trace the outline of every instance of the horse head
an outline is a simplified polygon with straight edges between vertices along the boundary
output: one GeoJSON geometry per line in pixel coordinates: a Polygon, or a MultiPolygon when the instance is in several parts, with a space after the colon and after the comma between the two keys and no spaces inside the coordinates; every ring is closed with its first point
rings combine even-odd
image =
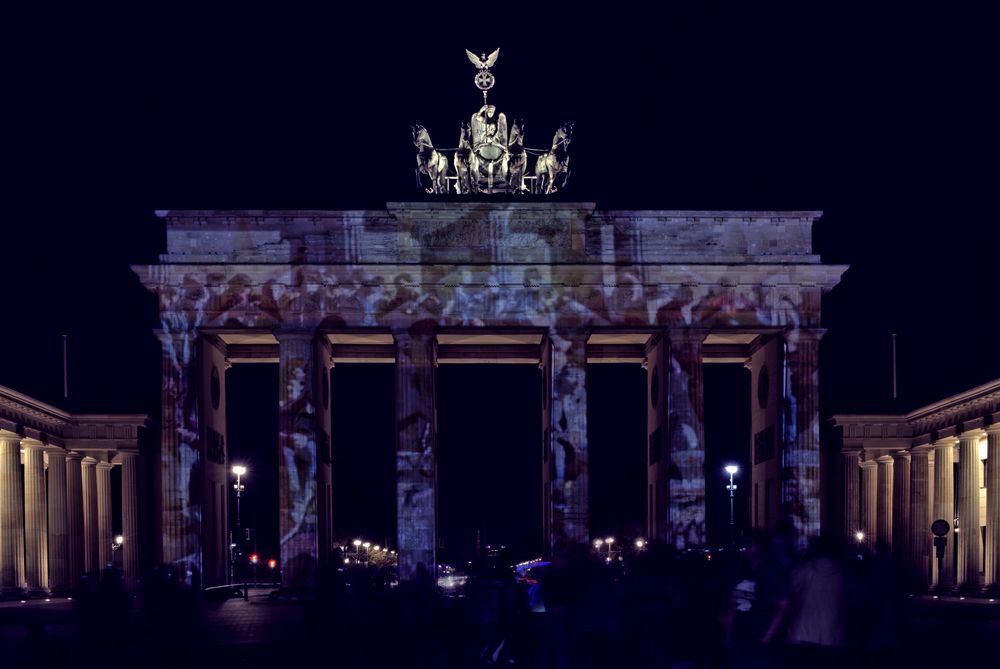
{"type": "Polygon", "coordinates": [[[524,136],[524,124],[522,119],[518,118],[513,121],[510,132],[509,141],[510,146],[520,145],[523,144],[524,136]]]}
{"type": "Polygon", "coordinates": [[[411,129],[414,145],[418,147],[428,146],[432,146],[432,145],[428,131],[421,124],[411,125],[411,129]]]}

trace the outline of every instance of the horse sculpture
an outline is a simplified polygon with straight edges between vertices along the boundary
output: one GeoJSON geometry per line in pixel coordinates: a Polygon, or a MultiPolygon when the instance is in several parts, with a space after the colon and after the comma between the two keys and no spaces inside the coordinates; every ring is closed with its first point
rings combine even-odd
{"type": "Polygon", "coordinates": [[[569,162],[568,147],[571,142],[574,125],[571,121],[560,126],[554,135],[551,150],[538,158],[535,168],[535,174],[537,178],[537,186],[540,193],[551,194],[567,187],[569,176],[569,162]]]}
{"type": "Polygon", "coordinates": [[[512,193],[523,193],[522,183],[527,165],[527,154],[524,147],[524,125],[522,119],[515,119],[511,127],[507,156],[507,192],[512,193]]]}
{"type": "Polygon", "coordinates": [[[463,122],[461,126],[459,143],[453,159],[454,168],[457,176],[458,188],[460,194],[468,194],[472,188],[470,180],[470,160],[472,152],[471,135],[470,124],[463,122]]]}
{"type": "Polygon", "coordinates": [[[415,173],[418,188],[424,188],[427,193],[444,194],[447,189],[448,158],[443,154],[435,150],[428,132],[421,124],[411,126],[414,144],[418,150],[416,159],[417,165],[415,173]],[[430,181],[430,187],[425,187],[420,179],[422,174],[427,176],[430,181]]]}

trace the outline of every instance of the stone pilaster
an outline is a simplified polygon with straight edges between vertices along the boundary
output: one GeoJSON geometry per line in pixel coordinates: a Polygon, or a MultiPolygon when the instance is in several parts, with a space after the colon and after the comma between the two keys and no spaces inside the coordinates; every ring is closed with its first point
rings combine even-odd
{"type": "Polygon", "coordinates": [[[877,466],[875,460],[867,459],[859,463],[862,471],[861,480],[861,523],[860,530],[864,535],[863,541],[865,546],[874,547],[877,534],[878,523],[877,508],[876,503],[878,490],[877,481],[877,466]]]}
{"type": "Polygon", "coordinates": [[[705,481],[704,394],[702,361],[705,332],[698,330],[676,330],[670,332],[670,372],[667,384],[669,395],[669,481],[668,485],[669,505],[668,538],[677,549],[705,547],[706,542],[705,481]]]}
{"type": "Polygon", "coordinates": [[[986,512],[986,544],[985,567],[985,584],[993,589],[1000,589],[1000,423],[995,423],[986,428],[988,438],[986,472],[987,505],[986,512]]]}
{"type": "Polygon", "coordinates": [[[64,451],[51,450],[47,454],[48,461],[47,474],[47,482],[48,498],[47,502],[48,540],[49,589],[55,594],[68,592],[71,588],[69,561],[69,546],[67,500],[67,476],[66,455],[64,451]]]}
{"type": "Polygon", "coordinates": [[[316,585],[319,563],[319,543],[317,483],[318,456],[317,452],[315,404],[318,400],[314,382],[313,334],[309,332],[278,332],[279,349],[279,523],[283,588],[295,592],[308,590],[316,585]]]}
{"type": "Polygon", "coordinates": [[[804,551],[810,537],[819,536],[821,527],[821,486],[818,394],[818,363],[819,343],[824,331],[799,329],[786,334],[785,365],[787,395],[784,399],[785,407],[784,444],[782,482],[782,515],[790,519],[794,526],[798,548],[804,551]]]}
{"type": "Polygon", "coordinates": [[[910,573],[915,587],[922,591],[929,585],[931,562],[933,558],[933,536],[930,530],[931,521],[930,504],[931,494],[930,461],[930,449],[927,445],[911,449],[910,480],[909,555],[910,573]]]}
{"type": "Polygon", "coordinates": [[[840,451],[838,455],[839,471],[839,522],[842,539],[847,545],[852,545],[856,540],[855,535],[860,526],[859,514],[860,508],[860,449],[845,449],[840,451]]]}
{"type": "MultiPolygon", "coordinates": [[[[934,509],[931,520],[944,519],[953,527],[955,516],[954,481],[954,448],[958,440],[953,438],[944,438],[934,443],[934,509]]],[[[954,570],[953,543],[957,537],[957,533],[953,532],[947,537],[948,542],[943,561],[943,573],[938,573],[936,556],[932,561],[934,573],[934,585],[943,588],[951,587],[954,583],[954,570]]]]}
{"type": "Polygon", "coordinates": [[[0,595],[19,595],[24,591],[25,580],[23,496],[20,466],[20,437],[14,433],[0,429],[0,595]]]}
{"type": "Polygon", "coordinates": [[[979,441],[984,432],[980,429],[960,434],[958,486],[957,494],[959,526],[958,543],[958,586],[967,589],[976,589],[980,586],[981,548],[979,474],[982,463],[979,457],[979,441]]]}
{"type": "Polygon", "coordinates": [[[82,461],[83,530],[84,544],[84,567],[87,574],[94,575],[99,573],[102,567],[100,563],[98,524],[98,496],[96,476],[96,459],[89,457],[84,457],[82,461]]]}
{"type": "Polygon", "coordinates": [[[112,564],[112,521],[110,471],[114,466],[106,462],[99,462],[96,466],[97,510],[98,564],[102,571],[112,564]]]}
{"type": "Polygon", "coordinates": [[[880,552],[888,554],[892,546],[893,496],[893,460],[888,454],[876,459],[877,465],[877,497],[876,501],[877,529],[875,540],[876,549],[880,552]]]}
{"type": "Polygon", "coordinates": [[[137,585],[140,565],[139,560],[139,549],[141,544],[140,529],[140,500],[139,493],[140,457],[138,453],[130,452],[121,452],[122,468],[122,529],[123,543],[121,548],[123,576],[126,587],[130,589],[135,589],[137,585]]]}
{"type": "Polygon", "coordinates": [[[892,454],[893,462],[892,469],[893,473],[892,496],[892,551],[894,560],[899,566],[906,565],[909,552],[909,520],[910,508],[909,499],[910,495],[911,459],[910,453],[906,451],[897,451],[892,454]]]}
{"type": "Polygon", "coordinates": [[[398,571],[400,580],[411,580],[416,576],[421,565],[432,575],[436,572],[436,522],[437,518],[436,443],[436,343],[434,331],[413,326],[410,330],[394,332],[395,357],[397,517],[398,539],[398,571]]]}
{"type": "Polygon", "coordinates": [[[48,588],[48,548],[46,519],[47,513],[45,484],[44,447],[41,442],[31,439],[26,439],[21,442],[23,451],[24,473],[25,575],[25,583],[29,593],[37,594],[47,592],[48,588]]]}
{"type": "Polygon", "coordinates": [[[203,470],[199,407],[197,400],[197,333],[190,331],[162,332],[158,334],[161,344],[161,422],[159,479],[159,529],[161,533],[157,561],[174,567],[192,585],[194,576],[202,571],[201,551],[203,470]]]}
{"type": "Polygon", "coordinates": [[[66,492],[67,534],[68,542],[67,551],[69,583],[71,589],[77,586],[82,575],[86,571],[84,539],[84,502],[82,482],[82,454],[75,452],[68,452],[66,458],[66,492]]]}

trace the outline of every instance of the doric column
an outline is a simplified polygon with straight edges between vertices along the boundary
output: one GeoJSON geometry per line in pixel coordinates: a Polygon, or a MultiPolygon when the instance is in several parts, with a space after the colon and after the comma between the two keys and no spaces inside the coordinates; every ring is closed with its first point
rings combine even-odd
{"type": "Polygon", "coordinates": [[[78,585],[81,575],[86,572],[84,538],[84,502],[82,482],[82,454],[75,452],[69,452],[66,456],[66,494],[67,528],[68,543],[67,550],[69,585],[71,589],[78,585]]]}
{"type": "Polygon", "coordinates": [[[669,455],[669,480],[668,485],[669,505],[668,538],[677,549],[705,547],[707,539],[706,533],[705,488],[704,392],[702,360],[705,332],[698,330],[674,330],[669,332],[670,346],[670,372],[667,384],[669,395],[669,455]]]}
{"type": "Polygon", "coordinates": [[[877,508],[876,504],[878,488],[877,483],[877,466],[875,460],[867,459],[859,463],[862,471],[861,480],[861,523],[860,530],[864,535],[864,542],[866,546],[871,547],[875,545],[878,525],[877,518],[877,508]]]}
{"type": "Polygon", "coordinates": [[[113,465],[106,462],[99,462],[96,466],[97,510],[98,560],[99,569],[103,570],[112,564],[112,522],[110,473],[113,465]]]}
{"type": "Polygon", "coordinates": [[[959,528],[958,539],[958,586],[967,589],[976,589],[980,586],[981,548],[979,476],[982,464],[979,455],[979,441],[983,434],[981,428],[960,434],[958,485],[957,495],[959,528]]]}
{"type": "Polygon", "coordinates": [[[69,565],[69,545],[67,503],[67,481],[66,452],[52,450],[47,453],[48,462],[47,473],[48,502],[47,506],[48,540],[49,589],[55,594],[65,593],[71,589],[71,583],[69,565]]]}
{"type": "MultiPolygon", "coordinates": [[[[941,439],[934,443],[934,510],[931,520],[932,524],[936,519],[944,519],[953,527],[955,518],[954,485],[954,448],[958,440],[950,437],[941,439]]],[[[937,558],[932,561],[934,572],[934,585],[948,589],[954,582],[953,573],[954,569],[953,544],[957,537],[957,533],[953,532],[947,537],[948,542],[943,561],[944,572],[937,574],[937,558]]]]}
{"type": "Polygon", "coordinates": [[[436,342],[433,329],[415,327],[394,333],[395,360],[396,468],[397,494],[398,570],[400,580],[412,580],[417,574],[418,566],[423,565],[432,576],[436,570],[436,495],[436,342]]]}
{"type": "Polygon", "coordinates": [[[928,586],[930,575],[930,563],[933,556],[933,536],[930,531],[931,518],[930,507],[931,494],[929,461],[930,457],[930,446],[920,446],[911,449],[910,479],[909,558],[910,570],[915,587],[922,590],[928,586]]]}
{"type": "Polygon", "coordinates": [[[906,565],[909,549],[909,522],[910,506],[909,502],[910,492],[910,470],[911,466],[910,453],[906,451],[897,451],[892,454],[893,461],[892,510],[892,552],[894,561],[901,566],[906,565]]]}
{"type": "Polygon", "coordinates": [[[839,505],[840,509],[839,518],[842,539],[847,545],[851,545],[856,541],[855,534],[859,530],[860,492],[860,465],[859,461],[860,449],[845,449],[840,451],[838,455],[839,467],[839,505]]]}
{"type": "Polygon", "coordinates": [[[24,472],[25,552],[25,582],[29,593],[42,593],[47,591],[48,585],[47,535],[46,520],[47,511],[46,502],[44,456],[44,447],[41,442],[33,439],[24,439],[21,444],[23,450],[24,472]]]}
{"type": "Polygon", "coordinates": [[[785,361],[786,387],[783,466],[782,477],[782,516],[790,518],[794,526],[798,548],[804,551],[809,538],[821,534],[821,486],[818,394],[818,350],[823,331],[799,329],[786,334],[785,361]]]}
{"type": "Polygon", "coordinates": [[[318,400],[314,385],[313,334],[308,332],[278,332],[279,351],[279,522],[283,588],[296,592],[308,590],[315,586],[318,577],[319,547],[317,480],[318,463],[315,418],[315,404],[318,400]]]}
{"type": "Polygon", "coordinates": [[[101,567],[99,559],[98,510],[98,497],[96,475],[96,468],[97,460],[89,456],[83,458],[82,463],[83,528],[84,546],[84,567],[87,574],[94,575],[99,574],[101,567]]]}
{"type": "Polygon", "coordinates": [[[876,548],[879,552],[886,553],[891,550],[892,542],[892,524],[893,516],[892,505],[893,499],[892,495],[893,487],[893,460],[891,456],[885,455],[876,459],[877,465],[877,498],[876,502],[877,530],[875,541],[876,548]]]}
{"type": "Polygon", "coordinates": [[[20,438],[17,434],[0,429],[0,594],[13,595],[22,593],[24,588],[24,572],[25,568],[24,551],[23,498],[20,465],[20,438]]]}
{"type": "Polygon", "coordinates": [[[120,453],[122,464],[122,527],[123,543],[121,548],[122,556],[123,577],[126,587],[134,590],[138,583],[139,565],[139,549],[141,542],[139,526],[140,507],[139,497],[140,455],[135,452],[125,451],[120,453]]]}
{"type": "Polygon", "coordinates": [[[1000,588],[1000,422],[996,422],[986,428],[988,443],[986,473],[987,505],[986,512],[986,539],[985,584],[994,589],[1000,588]]]}

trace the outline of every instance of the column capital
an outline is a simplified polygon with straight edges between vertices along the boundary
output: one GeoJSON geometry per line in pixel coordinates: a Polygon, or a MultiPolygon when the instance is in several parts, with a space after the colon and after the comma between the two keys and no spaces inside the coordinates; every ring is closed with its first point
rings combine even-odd
{"type": "Polygon", "coordinates": [[[23,438],[15,432],[3,429],[0,429],[0,440],[20,441],[23,438]]]}
{"type": "Polygon", "coordinates": [[[30,437],[26,437],[21,439],[21,447],[27,449],[44,449],[45,445],[39,440],[30,437]]]}
{"type": "Polygon", "coordinates": [[[933,451],[933,444],[921,444],[923,445],[913,446],[909,449],[910,455],[928,454],[933,451]]]}
{"type": "Polygon", "coordinates": [[[140,453],[138,451],[130,450],[121,450],[117,452],[117,456],[123,459],[130,458],[134,458],[138,459],[140,457],[140,453]]]}
{"type": "Polygon", "coordinates": [[[876,461],[871,459],[860,461],[859,466],[863,468],[873,468],[877,466],[876,461]]]}
{"type": "Polygon", "coordinates": [[[956,446],[959,442],[959,439],[956,437],[951,436],[947,437],[944,437],[937,440],[932,443],[933,448],[937,449],[956,446]]]}
{"type": "Polygon", "coordinates": [[[909,459],[911,455],[909,451],[903,450],[899,450],[891,453],[890,455],[893,460],[902,460],[909,459]]]}
{"type": "Polygon", "coordinates": [[[114,468],[114,466],[111,462],[99,461],[95,464],[98,470],[110,470],[114,468]]]}
{"type": "Polygon", "coordinates": [[[845,456],[859,456],[863,453],[863,449],[859,447],[845,447],[840,449],[839,454],[845,456]]]}
{"type": "Polygon", "coordinates": [[[978,441],[982,437],[986,435],[986,431],[982,427],[977,427],[963,432],[958,435],[960,440],[974,440],[978,441]]]}
{"type": "Polygon", "coordinates": [[[76,451],[66,451],[66,460],[82,460],[84,456],[80,453],[76,451]]]}
{"type": "Polygon", "coordinates": [[[886,454],[876,458],[876,462],[880,464],[890,464],[893,462],[893,458],[890,454],[886,454]]]}
{"type": "Polygon", "coordinates": [[[82,460],[82,464],[90,466],[96,465],[98,462],[98,460],[90,456],[84,456],[82,460]]]}
{"type": "Polygon", "coordinates": [[[983,431],[988,435],[995,435],[1000,434],[1000,422],[996,422],[983,428],[983,431]]]}

